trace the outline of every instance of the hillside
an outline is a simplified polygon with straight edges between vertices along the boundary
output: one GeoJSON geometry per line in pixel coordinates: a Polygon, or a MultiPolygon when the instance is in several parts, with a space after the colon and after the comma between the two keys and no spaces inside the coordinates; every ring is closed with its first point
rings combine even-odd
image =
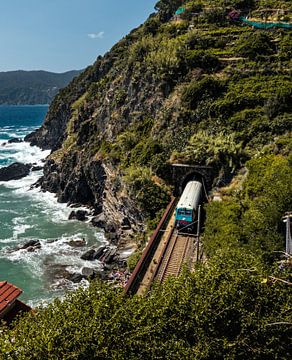
{"type": "Polygon", "coordinates": [[[25,139],[52,152],[45,164],[44,175],[37,185],[56,194],[61,202],[89,204],[102,218],[110,240],[121,247],[135,240],[138,250],[142,249],[151,230],[169,201],[174,185],[171,170],[171,163],[187,163],[212,166],[215,176],[208,194],[219,193],[221,201],[211,201],[204,205],[206,216],[203,238],[206,263],[197,265],[193,273],[185,272],[179,279],[172,279],[162,286],[157,285],[149,295],[143,298],[126,296],[123,291],[95,281],[89,287],[69,295],[64,302],[58,301],[36,315],[20,321],[16,332],[6,330],[0,344],[7,359],[166,359],[290,359],[292,355],[291,340],[292,329],[291,258],[283,256],[285,245],[285,228],[281,217],[292,208],[292,157],[291,152],[292,94],[291,71],[292,35],[289,27],[253,28],[240,20],[248,17],[262,24],[275,21],[285,25],[290,24],[291,2],[284,0],[210,0],[200,1],[160,0],[156,5],[156,12],[143,24],[117,43],[104,57],[100,57],[55,97],[42,127],[25,139]],[[126,217],[130,222],[133,233],[123,231],[121,224],[126,217]]]}
{"type": "MultiPolygon", "coordinates": [[[[45,175],[41,183],[44,189],[56,192],[60,201],[85,204],[110,210],[109,219],[113,217],[113,207],[119,213],[120,203],[125,202],[122,216],[129,216],[133,221],[140,222],[141,218],[153,219],[159,211],[168,202],[171,185],[169,162],[189,162],[201,165],[212,165],[217,174],[213,185],[225,186],[247,160],[259,155],[274,154],[285,156],[290,153],[291,107],[291,31],[277,28],[268,31],[253,29],[237,21],[231,20],[228,15],[235,6],[244,15],[264,7],[267,2],[225,1],[185,2],[185,11],[178,17],[172,17],[182,1],[158,1],[159,13],[151,16],[146,22],[115,45],[104,57],[100,57],[54,99],[42,128],[26,138],[34,144],[54,150],[45,167],[45,175]],[[127,206],[128,199],[133,200],[139,210],[127,215],[127,209],[134,209],[134,204],[127,206]],[[162,178],[160,185],[152,181],[155,176],[162,178]]],[[[277,6],[289,9],[287,1],[279,1],[277,6]]]]}
{"type": "Polygon", "coordinates": [[[80,73],[80,71],[70,71],[63,73],[55,73],[43,71],[18,71],[0,72],[0,104],[11,105],[17,105],[49,104],[60,89],[64,88],[72,79],[80,73]]]}

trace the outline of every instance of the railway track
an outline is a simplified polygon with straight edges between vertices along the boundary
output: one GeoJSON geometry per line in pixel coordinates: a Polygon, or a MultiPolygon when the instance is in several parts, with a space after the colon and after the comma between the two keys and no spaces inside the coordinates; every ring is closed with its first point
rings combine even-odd
{"type": "Polygon", "coordinates": [[[162,257],[155,276],[156,280],[162,283],[166,280],[168,276],[178,276],[184,264],[190,262],[191,255],[193,248],[193,244],[194,236],[184,235],[174,232],[171,237],[169,241],[162,257]]]}

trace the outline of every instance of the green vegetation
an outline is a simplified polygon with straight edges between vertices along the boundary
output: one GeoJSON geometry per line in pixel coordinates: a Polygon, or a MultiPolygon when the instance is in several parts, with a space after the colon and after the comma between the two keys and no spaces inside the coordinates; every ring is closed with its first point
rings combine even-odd
{"type": "Polygon", "coordinates": [[[222,202],[213,202],[207,206],[207,220],[205,225],[206,229],[204,236],[204,242],[207,253],[211,256],[215,253],[217,249],[227,246],[243,246],[259,256],[263,258],[264,263],[267,263],[278,258],[276,251],[284,250],[284,242],[282,216],[285,212],[292,208],[292,169],[291,164],[288,159],[278,155],[269,155],[251,160],[246,163],[248,174],[242,186],[242,191],[234,191],[229,194],[227,199],[222,202]]]}
{"type": "Polygon", "coordinates": [[[161,209],[166,207],[170,200],[170,196],[166,187],[157,184],[153,181],[152,176],[151,170],[147,168],[137,167],[139,168],[129,168],[125,177],[125,181],[127,182],[129,189],[130,196],[136,199],[139,206],[143,212],[148,218],[153,219],[161,209]]]}
{"type": "Polygon", "coordinates": [[[23,105],[32,104],[49,104],[60,89],[64,88],[75,76],[79,75],[80,71],[70,71],[61,74],[43,71],[10,71],[8,72],[0,72],[0,104],[25,104],[23,105]]]}
{"type": "MultiPolygon", "coordinates": [[[[198,266],[195,273],[185,274],[178,279],[171,280],[163,287],[158,287],[147,297],[126,297],[122,290],[112,289],[108,286],[100,283],[92,283],[89,289],[72,293],[62,302],[58,300],[33,316],[29,316],[22,320],[15,330],[3,330],[0,341],[2,359],[34,360],[45,359],[159,359],[266,359],[272,358],[287,359],[292,355],[289,349],[291,331],[291,293],[289,287],[280,281],[271,283],[260,264],[251,254],[243,254],[234,248],[227,251],[220,251],[208,262],[208,266],[198,266]]],[[[285,273],[281,273],[281,278],[285,278],[285,273]]],[[[280,276],[275,271],[274,276],[280,276]]]]}
{"type": "MultiPolygon", "coordinates": [[[[0,340],[1,354],[4,359],[187,359],[288,359],[292,358],[291,341],[292,318],[291,311],[291,269],[281,256],[284,249],[283,213],[292,210],[291,105],[291,34],[284,29],[255,30],[227,18],[230,8],[240,9],[244,14],[265,7],[291,10],[291,4],[284,0],[226,0],[184,1],[186,10],[179,18],[171,19],[182,1],[162,0],[156,4],[157,13],[119,42],[104,58],[100,58],[56,98],[51,110],[54,120],[64,107],[68,110],[66,126],[68,151],[80,155],[85,164],[92,157],[110,165],[121,177],[119,185],[136,203],[150,229],[154,227],[170,199],[171,181],[169,162],[181,162],[212,166],[216,174],[213,183],[223,200],[206,204],[206,219],[203,236],[206,262],[197,266],[194,273],[185,272],[180,278],[170,280],[163,286],[157,286],[144,298],[125,296],[122,290],[114,289],[104,284],[94,283],[86,290],[80,290],[38,312],[35,316],[22,319],[13,330],[3,328],[0,340]],[[219,187],[225,182],[226,188],[219,187]]],[[[128,266],[133,269],[140,255],[135,254],[129,259],[128,266]]],[[[145,234],[139,234],[140,248],[145,244],[145,234]]]]}

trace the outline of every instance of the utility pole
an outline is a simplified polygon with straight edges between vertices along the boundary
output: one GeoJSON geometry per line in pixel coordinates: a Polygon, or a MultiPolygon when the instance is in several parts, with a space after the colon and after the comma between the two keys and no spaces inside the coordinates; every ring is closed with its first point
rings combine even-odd
{"type": "Polygon", "coordinates": [[[292,255],[292,246],[291,229],[291,225],[292,212],[287,212],[283,218],[283,220],[286,224],[286,248],[285,250],[287,255],[292,255]]]}

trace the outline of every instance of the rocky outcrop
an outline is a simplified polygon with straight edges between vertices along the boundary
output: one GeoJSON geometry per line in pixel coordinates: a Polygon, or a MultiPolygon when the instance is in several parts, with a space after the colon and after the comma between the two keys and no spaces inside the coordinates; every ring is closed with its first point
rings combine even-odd
{"type": "Polygon", "coordinates": [[[19,138],[12,138],[10,139],[9,139],[7,143],[10,144],[15,143],[19,143],[23,142],[23,139],[19,138]]]}
{"type": "Polygon", "coordinates": [[[43,166],[35,165],[31,168],[31,171],[39,171],[43,169],[43,166]]]}
{"type": "Polygon", "coordinates": [[[88,212],[85,210],[73,210],[69,215],[68,219],[71,220],[73,220],[84,221],[88,219],[87,214],[88,216],[88,212]]]}
{"type": "Polygon", "coordinates": [[[0,169],[0,181],[4,181],[17,180],[29,175],[31,167],[31,165],[29,164],[24,164],[16,162],[6,167],[4,167],[0,169]]]}
{"type": "Polygon", "coordinates": [[[87,243],[85,239],[84,238],[82,239],[73,239],[68,241],[68,245],[70,245],[72,247],[77,248],[86,246],[87,243]]]}
{"type": "Polygon", "coordinates": [[[22,244],[18,245],[14,250],[15,251],[21,250],[25,250],[29,252],[33,252],[41,248],[41,244],[39,240],[30,240],[22,244]]]}
{"type": "MultiPolygon", "coordinates": [[[[71,204],[80,204],[88,206],[92,208],[94,214],[98,214],[91,219],[91,225],[104,229],[107,237],[113,244],[118,245],[121,238],[129,237],[126,229],[132,232],[139,231],[143,231],[144,227],[143,222],[143,218],[133,202],[126,196],[121,194],[120,189],[117,189],[113,186],[115,174],[115,170],[101,161],[84,159],[81,154],[76,152],[68,155],[61,163],[52,158],[47,161],[44,168],[44,176],[39,180],[38,184],[44,190],[56,193],[59,201],[71,204]]],[[[70,215],[70,219],[86,220],[87,215],[81,210],[73,210],[70,215]]]]}
{"type": "Polygon", "coordinates": [[[131,34],[116,44],[104,57],[99,57],[96,62],[77,78],[55,98],[52,104],[42,127],[26,137],[25,140],[44,149],[52,149],[52,153],[48,158],[44,166],[44,174],[37,184],[45,191],[49,191],[57,194],[58,201],[70,204],[79,204],[91,207],[96,217],[92,220],[92,224],[104,230],[110,242],[118,246],[130,239],[132,233],[144,230],[143,214],[138,210],[134,200],[128,197],[126,187],[114,163],[103,158],[99,151],[103,144],[114,143],[118,136],[122,132],[133,123],[141,121],[147,116],[155,117],[161,108],[169,90],[162,86],[153,74],[139,70],[143,76],[137,77],[137,73],[132,64],[127,63],[129,46],[136,41],[135,35],[131,34]],[[122,57],[126,63],[121,62],[122,57]]]}

